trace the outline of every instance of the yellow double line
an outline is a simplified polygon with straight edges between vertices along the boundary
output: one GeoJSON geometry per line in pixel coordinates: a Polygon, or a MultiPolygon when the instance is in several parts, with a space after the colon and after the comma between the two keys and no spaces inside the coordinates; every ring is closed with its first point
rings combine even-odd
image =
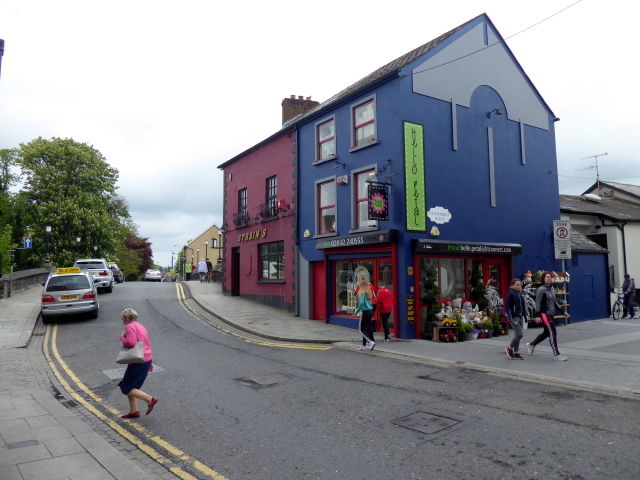
{"type": "Polygon", "coordinates": [[[334,348],[330,345],[306,344],[301,343],[273,342],[265,341],[247,337],[224,328],[195,311],[191,305],[187,301],[183,287],[180,283],[176,283],[177,296],[182,306],[193,316],[203,320],[208,324],[218,330],[226,334],[240,339],[248,343],[264,346],[273,347],[312,350],[328,350],[334,348]]]}
{"type": "Polygon", "coordinates": [[[180,467],[170,466],[173,462],[158,451],[157,446],[189,465],[199,472],[213,480],[227,480],[225,477],[173,446],[159,437],[153,435],[140,425],[134,422],[128,422],[129,427],[137,431],[141,437],[146,438],[147,444],[107,416],[75,391],[80,391],[114,415],[120,415],[121,412],[108,405],[97,395],[81,382],[60,356],[57,349],[57,323],[46,328],[44,347],[44,354],[51,369],[63,388],[78,402],[120,435],[136,446],[154,460],[166,467],[179,478],[185,480],[199,480],[180,467]],[[57,362],[66,375],[77,388],[73,387],[62,375],[55,362],[57,362]],[[49,351],[49,340],[51,340],[51,355],[49,351]]]}

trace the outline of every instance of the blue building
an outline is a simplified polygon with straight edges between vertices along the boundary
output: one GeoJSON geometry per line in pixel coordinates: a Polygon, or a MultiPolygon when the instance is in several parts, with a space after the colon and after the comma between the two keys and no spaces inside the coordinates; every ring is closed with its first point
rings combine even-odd
{"type": "Polygon", "coordinates": [[[424,297],[424,280],[429,269],[437,270],[441,301],[470,298],[472,272],[478,272],[484,282],[492,282],[505,297],[510,277],[521,277],[526,270],[552,269],[560,272],[560,262],[554,258],[553,221],[560,219],[554,124],[557,119],[485,13],[394,60],[334,96],[294,121],[297,128],[297,194],[295,200],[299,249],[296,284],[300,316],[357,328],[353,290],[358,273],[366,274],[375,285],[380,279],[394,292],[393,333],[400,338],[418,338],[424,333],[427,307],[424,297]]]}

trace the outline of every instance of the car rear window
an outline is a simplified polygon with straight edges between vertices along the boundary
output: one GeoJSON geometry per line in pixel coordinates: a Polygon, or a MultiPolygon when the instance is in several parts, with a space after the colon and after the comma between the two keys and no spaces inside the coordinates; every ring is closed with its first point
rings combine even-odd
{"type": "Polygon", "coordinates": [[[46,288],[46,292],[52,292],[72,290],[82,290],[91,288],[88,278],[83,275],[71,275],[69,276],[52,277],[49,281],[46,288]]]}
{"type": "Polygon", "coordinates": [[[74,265],[82,269],[105,269],[104,264],[100,263],[101,262],[96,263],[86,262],[78,262],[74,265]]]}

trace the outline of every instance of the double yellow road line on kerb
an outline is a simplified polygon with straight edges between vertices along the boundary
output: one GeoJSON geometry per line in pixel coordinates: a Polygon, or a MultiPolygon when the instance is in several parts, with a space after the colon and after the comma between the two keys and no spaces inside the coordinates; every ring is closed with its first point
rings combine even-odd
{"type": "Polygon", "coordinates": [[[193,316],[202,320],[217,330],[226,334],[240,339],[248,343],[264,346],[282,348],[286,348],[310,350],[328,350],[334,348],[330,345],[307,344],[299,343],[275,342],[265,341],[249,337],[236,333],[224,328],[195,311],[191,305],[187,301],[183,287],[180,283],[176,283],[176,289],[178,298],[182,306],[193,316]]]}

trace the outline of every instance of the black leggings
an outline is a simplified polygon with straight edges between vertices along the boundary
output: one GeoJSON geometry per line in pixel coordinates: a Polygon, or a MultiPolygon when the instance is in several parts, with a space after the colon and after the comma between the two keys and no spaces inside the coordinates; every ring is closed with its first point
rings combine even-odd
{"type": "Polygon", "coordinates": [[[549,338],[549,340],[554,356],[560,355],[557,344],[557,338],[555,325],[555,321],[552,316],[550,320],[546,314],[540,314],[543,322],[544,331],[535,338],[533,342],[529,343],[534,347],[543,341],[544,339],[549,338]]]}
{"type": "Polygon", "coordinates": [[[362,341],[362,345],[365,346],[367,341],[374,344],[373,331],[373,325],[371,321],[373,316],[373,310],[363,310],[361,315],[359,329],[363,338],[362,341]]]}

